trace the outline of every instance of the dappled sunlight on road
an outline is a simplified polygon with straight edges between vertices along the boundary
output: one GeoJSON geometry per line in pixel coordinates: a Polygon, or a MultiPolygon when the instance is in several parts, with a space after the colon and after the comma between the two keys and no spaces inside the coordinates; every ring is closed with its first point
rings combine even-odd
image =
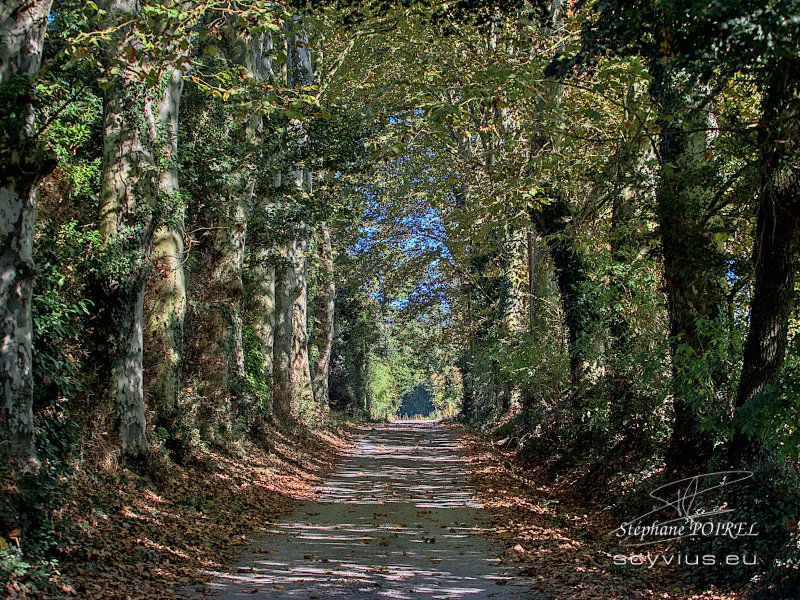
{"type": "Polygon", "coordinates": [[[350,455],[363,459],[359,461],[347,460],[328,483],[319,489],[319,501],[355,504],[413,503],[417,506],[427,508],[466,507],[480,508],[480,504],[473,499],[472,488],[467,488],[457,441],[451,436],[436,436],[435,432],[445,431],[439,426],[422,422],[398,424],[370,429],[350,455]]]}
{"type": "Polygon", "coordinates": [[[336,473],[316,490],[316,499],[303,504],[289,521],[275,526],[243,560],[234,572],[218,573],[203,592],[221,598],[264,595],[273,598],[530,598],[526,579],[506,573],[482,533],[480,504],[475,502],[454,433],[435,423],[424,423],[381,425],[365,428],[359,442],[345,457],[336,473]]]}

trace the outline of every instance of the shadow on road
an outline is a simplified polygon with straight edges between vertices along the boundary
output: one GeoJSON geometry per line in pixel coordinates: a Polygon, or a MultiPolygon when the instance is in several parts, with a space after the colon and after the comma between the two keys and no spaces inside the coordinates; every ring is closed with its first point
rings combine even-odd
{"type": "Polygon", "coordinates": [[[317,500],[304,503],[287,522],[277,525],[231,572],[217,573],[204,590],[206,595],[221,598],[253,597],[326,599],[331,598],[455,599],[462,598],[530,598],[526,579],[506,574],[481,531],[482,507],[475,502],[454,432],[433,422],[402,422],[365,428],[356,446],[343,460],[335,474],[317,490],[317,500]]]}

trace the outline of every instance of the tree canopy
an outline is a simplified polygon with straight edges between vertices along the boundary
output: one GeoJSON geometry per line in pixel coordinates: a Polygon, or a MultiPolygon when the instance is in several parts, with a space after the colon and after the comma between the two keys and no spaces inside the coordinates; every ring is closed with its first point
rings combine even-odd
{"type": "Polygon", "coordinates": [[[778,590],[796,589],[800,396],[797,263],[800,258],[800,4],[797,0],[467,1],[193,2],[39,0],[7,3],[0,11],[0,210],[4,249],[0,291],[2,408],[0,442],[11,483],[0,492],[0,527],[3,573],[12,573],[24,555],[44,565],[51,551],[40,540],[51,532],[73,464],[89,470],[110,460],[144,476],[190,462],[210,448],[267,444],[293,427],[319,428],[340,412],[359,419],[386,420],[415,413],[455,419],[503,438],[523,456],[532,447],[591,463],[608,491],[617,477],[642,485],[732,469],[753,472],[752,485],[736,499],[768,533],[750,546],[764,561],[730,577],[778,590]]]}

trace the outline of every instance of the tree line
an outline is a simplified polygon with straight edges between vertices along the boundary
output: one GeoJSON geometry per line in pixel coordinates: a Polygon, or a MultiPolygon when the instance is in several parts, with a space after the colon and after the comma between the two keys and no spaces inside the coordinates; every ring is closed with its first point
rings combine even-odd
{"type": "Polygon", "coordinates": [[[668,436],[667,464],[675,472],[700,468],[715,453],[734,465],[767,448],[795,453],[794,336],[798,206],[796,200],[797,29],[792,16],[796,3],[717,2],[712,4],[599,2],[590,6],[524,2],[512,6],[475,6],[468,26],[453,16],[462,6],[456,2],[440,30],[429,30],[420,19],[399,19],[382,44],[356,55],[349,64],[367,77],[342,76],[348,94],[379,98],[385,126],[375,138],[383,149],[371,180],[357,190],[368,207],[377,199],[382,209],[369,211],[361,228],[363,260],[376,272],[375,286],[395,296],[392,311],[416,312],[413,318],[434,323],[461,344],[461,357],[452,359],[463,379],[462,412],[467,419],[496,419],[512,410],[556,412],[563,418],[629,438],[658,431],[668,436]]]}
{"type": "MultiPolygon", "coordinates": [[[[368,207],[377,197],[381,210],[368,211],[360,258],[376,273],[371,284],[391,299],[382,318],[398,327],[404,316],[424,329],[412,343],[441,350],[440,373],[449,368],[463,418],[517,444],[523,455],[541,456],[543,447],[592,465],[593,483],[601,486],[637,464],[644,470],[631,477],[645,487],[649,461],[657,460],[659,481],[733,468],[755,472],[749,488],[736,498],[739,511],[766,527],[758,553],[786,566],[797,536],[798,378],[796,281],[798,252],[797,39],[796,2],[643,2],[549,2],[475,7],[469,26],[455,18],[458,2],[436,30],[413,19],[399,21],[383,43],[352,61],[363,77],[346,89],[389,107],[378,137],[383,160],[360,190],[368,207]]],[[[625,501],[608,492],[611,504],[625,501]]]]}
{"type": "Polygon", "coordinates": [[[331,236],[325,220],[334,212],[312,196],[338,165],[318,152],[325,136],[309,129],[306,115],[320,110],[320,63],[313,60],[303,13],[262,3],[157,3],[114,1],[95,3],[12,3],[3,14],[4,39],[13,40],[3,61],[4,185],[7,278],[4,290],[4,453],[25,469],[37,467],[35,403],[54,404],[72,382],[97,386],[100,403],[107,407],[121,454],[133,462],[147,456],[154,431],[171,444],[185,432],[187,406],[181,396],[195,376],[194,391],[204,402],[191,408],[213,439],[239,420],[252,427],[273,413],[285,418],[327,407],[335,290],[331,236]],[[43,307],[51,315],[38,314],[33,282],[49,284],[35,265],[36,244],[62,243],[47,266],[58,270],[60,293],[43,307]],[[56,205],[88,200],[95,206],[93,215],[85,205],[65,216],[56,205]],[[314,312],[309,310],[309,260],[314,260],[314,312]],[[77,306],[86,316],[78,325],[87,342],[73,339],[77,306]],[[40,196],[40,224],[33,225],[40,196]]]}
{"type": "Polygon", "coordinates": [[[3,453],[23,471],[34,472],[82,444],[94,443],[136,465],[158,446],[180,461],[196,447],[242,435],[257,437],[281,420],[322,421],[328,407],[389,418],[407,393],[425,394],[442,414],[459,413],[469,423],[513,432],[518,443],[600,448],[606,457],[632,449],[662,462],[672,476],[730,467],[756,469],[785,508],[771,520],[783,549],[795,538],[798,389],[796,274],[798,255],[798,4],[796,0],[529,2],[326,2],[308,6],[262,2],[35,1],[6,3],[2,11],[1,131],[3,255],[2,310],[3,453]]]}

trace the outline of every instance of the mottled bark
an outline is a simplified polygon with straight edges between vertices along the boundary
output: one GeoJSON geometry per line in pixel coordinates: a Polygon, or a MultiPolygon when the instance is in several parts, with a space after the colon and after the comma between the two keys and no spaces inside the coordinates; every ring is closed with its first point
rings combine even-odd
{"type": "Polygon", "coordinates": [[[312,85],[314,81],[314,73],[309,41],[301,15],[296,12],[291,23],[287,21],[286,49],[287,53],[287,86],[296,89],[312,85]]]}
{"type": "MultiPolygon", "coordinates": [[[[209,312],[206,325],[203,362],[209,366],[204,375],[207,395],[218,401],[230,397],[237,401],[233,408],[241,407],[249,390],[244,367],[243,328],[243,308],[244,286],[242,274],[250,213],[254,196],[256,173],[255,161],[259,151],[258,136],[261,118],[256,114],[250,114],[242,121],[233,124],[230,135],[235,136],[240,154],[236,158],[236,166],[228,175],[219,203],[221,209],[215,227],[210,281],[209,312]]],[[[242,67],[250,80],[265,81],[269,73],[269,61],[266,55],[271,43],[270,34],[260,33],[254,36],[240,27],[238,22],[231,20],[224,35],[226,57],[231,63],[242,67]]],[[[230,419],[233,415],[225,414],[222,419],[230,419]]],[[[218,403],[219,410],[225,412],[223,405],[218,403]]]]}
{"type": "Polygon", "coordinates": [[[526,249],[528,284],[527,294],[528,298],[527,304],[528,308],[528,331],[532,334],[536,325],[537,305],[536,289],[540,261],[538,241],[534,237],[533,231],[529,229],[526,233],[526,249]]]}
{"type": "Polygon", "coordinates": [[[292,321],[293,336],[290,380],[292,385],[295,407],[306,409],[312,407],[313,395],[308,348],[307,305],[307,294],[308,290],[307,281],[307,241],[303,238],[296,242],[295,276],[295,280],[292,321]]]}
{"type": "MultiPolygon", "coordinates": [[[[750,319],[736,404],[737,411],[777,379],[784,362],[787,345],[789,318],[794,305],[796,268],[800,247],[800,202],[798,166],[800,155],[800,63],[793,61],[774,73],[763,102],[764,109],[760,131],[762,178],[757,214],[754,251],[755,276],[750,308],[750,319]]],[[[744,430],[747,426],[739,418],[730,449],[733,461],[741,459],[750,445],[744,430]]]]}
{"type": "Polygon", "coordinates": [[[116,356],[112,369],[110,380],[110,389],[119,425],[119,433],[124,454],[128,457],[137,457],[145,455],[150,451],[147,439],[145,409],[143,397],[143,319],[144,283],[143,279],[131,286],[131,293],[136,295],[119,308],[116,316],[119,329],[116,332],[116,356]],[[120,312],[126,309],[131,312],[127,315],[120,312]]]}
{"type": "MultiPolygon", "coordinates": [[[[310,406],[313,400],[313,392],[308,347],[307,318],[307,227],[300,226],[301,238],[296,242],[295,265],[296,269],[295,276],[293,319],[293,345],[290,376],[295,403],[302,402],[310,406]]],[[[287,57],[288,83],[291,88],[300,89],[314,83],[314,75],[309,40],[300,13],[294,17],[294,26],[287,36],[287,57]]],[[[311,169],[297,163],[294,167],[295,191],[310,195],[313,191],[313,177],[311,169]]],[[[298,121],[294,126],[296,139],[301,150],[305,149],[307,137],[304,125],[298,121]]]]}
{"type": "Polygon", "coordinates": [[[164,89],[160,86],[148,87],[141,80],[137,71],[145,66],[138,62],[130,63],[131,57],[126,48],[139,45],[131,21],[138,15],[139,3],[127,0],[111,0],[102,5],[115,29],[106,51],[105,66],[109,74],[115,69],[119,73],[112,78],[104,97],[103,162],[100,225],[101,238],[111,252],[127,257],[128,261],[120,272],[111,274],[107,283],[108,347],[110,370],[107,386],[117,423],[123,455],[132,460],[145,455],[149,447],[146,434],[143,381],[143,307],[144,289],[149,273],[149,258],[157,221],[158,187],[158,165],[161,149],[158,139],[162,124],[158,119],[158,104],[163,98],[164,89]]]}
{"type": "Polygon", "coordinates": [[[329,381],[331,353],[334,336],[334,319],[336,288],[334,274],[333,251],[329,226],[325,223],[321,223],[317,243],[319,262],[319,276],[317,284],[314,336],[313,343],[316,350],[316,357],[313,368],[312,381],[315,402],[324,407],[329,407],[329,381]]]}
{"type": "MultiPolygon", "coordinates": [[[[283,250],[283,265],[276,274],[276,320],[274,346],[273,378],[274,384],[273,401],[276,412],[284,416],[295,414],[302,405],[312,406],[313,395],[309,360],[307,332],[306,227],[301,223],[297,228],[299,236],[283,250]]],[[[295,14],[292,23],[287,22],[286,37],[286,83],[289,88],[300,89],[313,83],[313,72],[309,42],[299,14],[295,14]]],[[[312,172],[299,161],[289,167],[279,179],[286,195],[295,197],[312,193],[312,172]]],[[[306,145],[308,135],[301,120],[294,120],[290,122],[289,134],[301,157],[306,145]]]]}
{"type": "Polygon", "coordinates": [[[252,324],[262,357],[261,369],[268,382],[272,384],[274,339],[275,333],[275,313],[276,305],[275,292],[275,267],[272,263],[272,258],[266,250],[256,250],[252,268],[252,286],[247,295],[247,301],[252,324]]]}
{"type": "Polygon", "coordinates": [[[204,359],[210,367],[206,383],[210,394],[240,398],[245,383],[244,354],[242,338],[242,303],[244,290],[242,276],[248,220],[248,209],[252,195],[253,187],[248,173],[243,169],[231,175],[221,203],[228,208],[221,214],[216,226],[213,255],[215,259],[210,278],[209,315],[205,333],[208,344],[204,359]]]}
{"type": "Polygon", "coordinates": [[[38,466],[35,449],[33,415],[32,347],[32,325],[31,308],[32,286],[35,269],[32,257],[37,183],[55,164],[39,145],[36,138],[33,103],[34,81],[40,71],[43,42],[51,1],[37,1],[21,2],[9,0],[0,7],[0,241],[3,245],[0,260],[0,333],[3,342],[0,351],[0,385],[2,389],[2,411],[0,415],[0,458],[6,458],[24,470],[35,470],[38,466]]]}
{"type": "Polygon", "coordinates": [[[151,407],[155,413],[156,424],[171,432],[176,424],[183,360],[183,330],[186,311],[186,285],[184,267],[184,206],[179,193],[177,148],[179,106],[183,80],[181,71],[176,68],[169,73],[163,96],[158,107],[158,119],[162,133],[166,138],[162,151],[158,188],[160,199],[167,211],[165,224],[156,229],[151,256],[153,268],[146,297],[148,356],[145,370],[151,407]]]}
{"type": "Polygon", "coordinates": [[[672,437],[667,455],[668,468],[679,471],[701,463],[710,451],[710,442],[699,426],[701,411],[716,400],[708,392],[719,387],[724,374],[714,356],[706,354],[713,345],[713,337],[726,297],[726,266],[722,252],[706,223],[705,208],[709,206],[714,174],[712,162],[707,158],[707,113],[694,107],[701,88],[690,76],[655,62],[650,71],[653,76],[650,92],[658,108],[661,137],[659,147],[660,171],[657,187],[657,209],[664,264],[664,277],[667,293],[672,353],[674,420],[672,437]]]}
{"type": "Polygon", "coordinates": [[[291,376],[291,366],[293,343],[292,327],[293,323],[294,293],[296,286],[296,267],[294,263],[296,259],[295,243],[293,242],[280,249],[282,264],[276,269],[275,290],[275,326],[273,346],[273,404],[275,412],[279,415],[285,417],[291,416],[295,404],[291,376]]]}
{"type": "MultiPolygon", "coordinates": [[[[268,248],[268,244],[259,230],[255,228],[249,252],[250,258],[250,269],[246,301],[248,308],[246,322],[252,327],[261,355],[260,372],[265,382],[272,386],[275,319],[275,286],[276,272],[273,252],[268,248]]],[[[275,78],[272,69],[272,53],[274,41],[271,32],[266,32],[248,44],[252,53],[252,77],[257,82],[263,82],[275,78]]],[[[262,415],[270,415],[273,410],[272,393],[260,398],[259,409],[262,415]]],[[[268,194],[258,194],[253,200],[253,210],[258,211],[271,203],[272,199],[268,194]]],[[[274,131],[267,130],[261,123],[254,133],[256,143],[263,142],[265,134],[274,135],[274,131]]]]}
{"type": "MultiPolygon", "coordinates": [[[[504,268],[502,289],[500,299],[502,314],[502,326],[503,334],[509,344],[516,343],[515,338],[525,331],[526,306],[525,302],[527,282],[525,281],[527,256],[527,240],[522,232],[508,231],[503,248],[503,260],[504,268]]],[[[514,381],[504,380],[500,392],[500,410],[505,413],[511,410],[516,410],[521,404],[522,392],[518,384],[514,381]]]]}
{"type": "Polygon", "coordinates": [[[503,286],[501,296],[503,330],[509,334],[515,334],[524,331],[526,283],[524,279],[526,272],[527,247],[524,235],[520,232],[509,231],[503,248],[504,264],[503,286]]]}
{"type": "MultiPolygon", "coordinates": [[[[30,0],[24,1],[6,0],[0,8],[0,84],[3,94],[13,94],[12,98],[4,98],[4,100],[14,99],[21,103],[14,108],[21,108],[25,124],[19,123],[25,130],[34,124],[26,119],[30,108],[31,80],[38,75],[41,65],[43,41],[52,0],[30,0]],[[15,81],[19,86],[11,86],[15,81]]],[[[22,135],[21,141],[25,140],[30,141],[29,137],[32,131],[21,131],[19,127],[15,130],[7,132],[10,141],[14,134],[22,135]]],[[[4,120],[9,116],[4,114],[4,120]]]]}

